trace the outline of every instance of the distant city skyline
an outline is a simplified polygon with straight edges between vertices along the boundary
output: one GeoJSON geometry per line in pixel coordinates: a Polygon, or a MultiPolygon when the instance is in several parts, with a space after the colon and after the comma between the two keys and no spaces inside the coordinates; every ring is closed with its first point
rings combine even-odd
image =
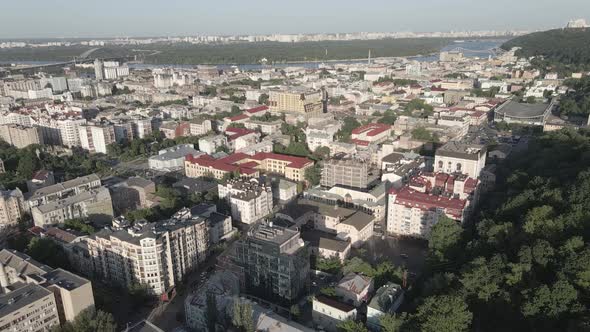
{"type": "Polygon", "coordinates": [[[472,0],[425,0],[411,3],[398,1],[370,0],[362,2],[347,0],[331,0],[315,1],[307,0],[279,2],[270,0],[227,0],[203,3],[187,0],[172,0],[165,2],[153,0],[138,0],[87,2],[67,0],[55,0],[50,2],[30,0],[12,1],[3,2],[3,9],[0,13],[0,38],[93,38],[212,35],[241,35],[358,32],[410,32],[506,30],[539,30],[565,26],[569,20],[578,18],[589,19],[579,13],[590,13],[590,2],[583,0],[563,0],[559,2],[552,0],[497,0],[493,2],[472,0]]]}

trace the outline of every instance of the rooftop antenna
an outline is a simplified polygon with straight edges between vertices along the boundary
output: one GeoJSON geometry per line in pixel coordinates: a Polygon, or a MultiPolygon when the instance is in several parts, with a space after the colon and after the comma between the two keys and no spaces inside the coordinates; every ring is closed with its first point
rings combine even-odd
{"type": "Polygon", "coordinates": [[[371,63],[371,51],[369,48],[368,55],[368,65],[372,64],[371,63]]]}

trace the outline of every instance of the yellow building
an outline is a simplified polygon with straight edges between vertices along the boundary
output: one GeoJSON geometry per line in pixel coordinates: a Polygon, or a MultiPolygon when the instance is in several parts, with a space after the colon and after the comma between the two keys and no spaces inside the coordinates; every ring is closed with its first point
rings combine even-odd
{"type": "Polygon", "coordinates": [[[304,90],[305,91],[291,90],[286,91],[270,91],[269,96],[269,104],[271,112],[289,112],[302,114],[308,117],[316,116],[322,113],[323,108],[322,97],[322,91],[304,90]]]}

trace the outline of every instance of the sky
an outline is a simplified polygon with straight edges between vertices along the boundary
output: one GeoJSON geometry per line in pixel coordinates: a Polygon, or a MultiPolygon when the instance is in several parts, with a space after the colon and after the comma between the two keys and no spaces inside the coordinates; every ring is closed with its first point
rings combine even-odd
{"type": "Polygon", "coordinates": [[[590,21],[590,0],[216,0],[98,0],[0,0],[0,38],[67,37],[124,37],[201,35],[199,34],[228,35],[283,33],[358,32],[385,32],[412,31],[416,32],[482,30],[537,30],[564,26],[572,18],[584,18],[590,21]]]}

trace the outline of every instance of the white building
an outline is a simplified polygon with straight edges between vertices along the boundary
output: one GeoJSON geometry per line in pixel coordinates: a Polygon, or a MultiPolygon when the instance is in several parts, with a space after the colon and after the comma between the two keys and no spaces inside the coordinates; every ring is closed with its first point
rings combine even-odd
{"type": "Polygon", "coordinates": [[[268,186],[259,184],[256,180],[231,180],[224,184],[218,184],[218,196],[227,200],[231,207],[232,218],[246,224],[251,224],[260,220],[271,213],[273,206],[272,189],[268,186]]]}
{"type": "Polygon", "coordinates": [[[86,119],[66,119],[64,120],[57,120],[57,127],[60,133],[62,144],[67,147],[76,147],[81,145],[80,137],[79,132],[79,127],[86,124],[86,119]]]}
{"type": "Polygon", "coordinates": [[[179,170],[184,168],[185,159],[187,155],[198,156],[202,155],[203,153],[194,149],[194,146],[191,144],[185,144],[183,145],[179,145],[166,149],[160,150],[158,155],[150,157],[148,160],[148,162],[150,169],[161,171],[166,171],[179,170]]]}
{"type": "Polygon", "coordinates": [[[356,320],[357,311],[355,307],[353,306],[319,294],[318,296],[314,297],[312,303],[312,317],[314,325],[317,327],[321,326],[325,331],[334,332],[338,331],[338,325],[344,321],[349,320],[356,320]]]}
{"type": "Polygon", "coordinates": [[[108,146],[116,142],[115,131],[114,127],[112,125],[92,124],[84,125],[78,127],[80,138],[80,145],[83,149],[87,150],[92,153],[100,153],[107,154],[108,150],[107,149],[108,146]]]}
{"type": "Polygon", "coordinates": [[[455,141],[451,141],[436,150],[434,168],[435,172],[450,173],[458,173],[465,174],[472,178],[477,179],[485,165],[486,155],[486,146],[470,144],[466,144],[455,141]]]}
{"type": "Polygon", "coordinates": [[[218,148],[227,146],[228,142],[226,137],[222,135],[216,135],[214,136],[210,136],[199,139],[198,146],[199,150],[205,153],[210,155],[216,153],[218,148]]]}

